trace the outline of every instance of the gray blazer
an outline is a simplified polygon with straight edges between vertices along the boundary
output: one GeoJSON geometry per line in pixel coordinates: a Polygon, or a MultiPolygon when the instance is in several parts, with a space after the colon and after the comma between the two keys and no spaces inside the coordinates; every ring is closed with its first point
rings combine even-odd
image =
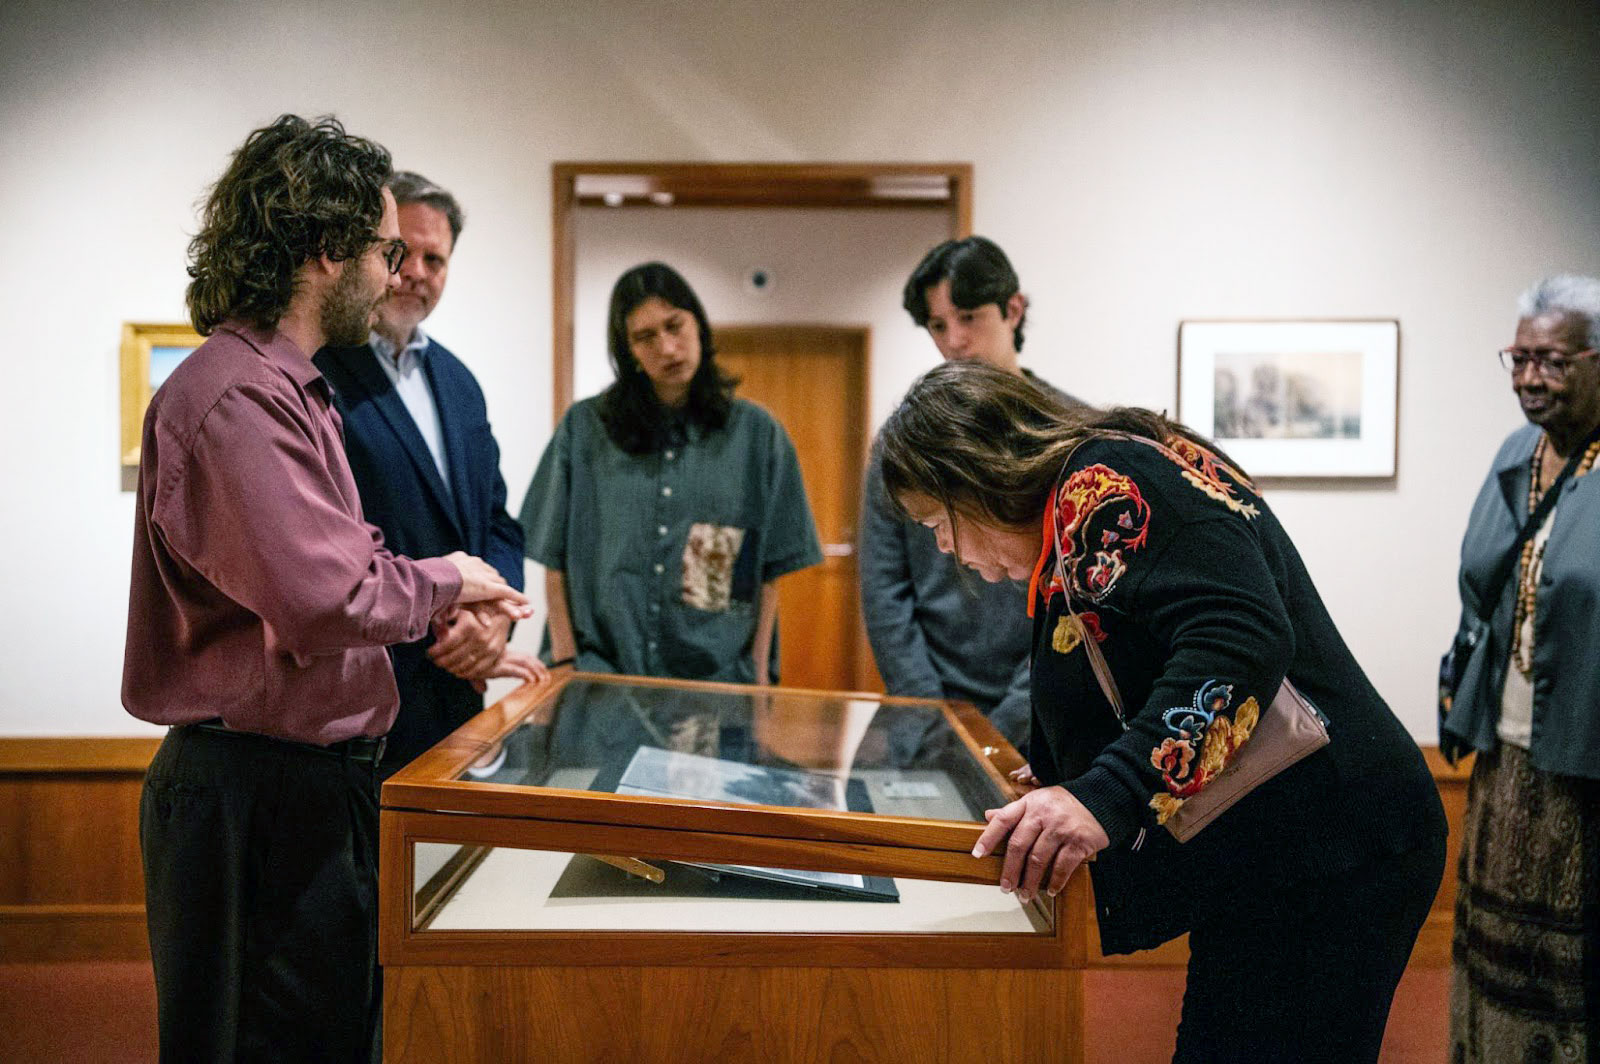
{"type": "MultiPolygon", "coordinates": [[[[1600,779],[1600,672],[1600,476],[1587,475],[1567,482],[1554,512],[1554,523],[1545,551],[1535,613],[1531,762],[1539,770],[1571,776],[1600,779]]],[[[1473,624],[1482,605],[1484,589],[1500,559],[1509,551],[1528,515],[1529,464],[1541,430],[1529,424],[1512,433],[1500,449],[1474,505],[1462,545],[1459,582],[1462,605],[1461,627],[1473,624]]],[[[1442,732],[1479,751],[1489,751],[1497,745],[1496,728],[1509,658],[1517,579],[1515,571],[1501,593],[1488,628],[1467,662],[1451,709],[1442,724],[1442,732]]]]}

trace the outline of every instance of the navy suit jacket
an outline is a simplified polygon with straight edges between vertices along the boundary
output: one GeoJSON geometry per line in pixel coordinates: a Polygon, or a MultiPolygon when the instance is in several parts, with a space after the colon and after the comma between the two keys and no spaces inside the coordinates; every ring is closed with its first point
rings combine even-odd
{"type": "MultiPolygon", "coordinates": [[[[321,349],[313,360],[331,386],[343,422],[346,450],[367,520],[379,528],[390,551],[416,558],[436,557],[459,549],[488,561],[514,588],[523,588],[523,529],[506,511],[506,488],[499,466],[499,450],[488,423],[484,396],[472,373],[447,349],[431,339],[421,362],[441,423],[449,485],[448,494],[433,458],[406,407],[370,346],[321,349]]],[[[435,666],[426,656],[431,638],[391,648],[401,705],[383,761],[391,773],[426,750],[483,707],[482,697],[468,683],[435,666]]]]}

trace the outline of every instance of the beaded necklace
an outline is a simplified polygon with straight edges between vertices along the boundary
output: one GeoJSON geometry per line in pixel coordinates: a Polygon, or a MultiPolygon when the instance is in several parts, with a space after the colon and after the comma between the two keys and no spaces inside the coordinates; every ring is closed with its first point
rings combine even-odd
{"type": "MultiPolygon", "coordinates": [[[[1528,618],[1535,616],[1539,580],[1546,543],[1541,541],[1536,548],[1537,534],[1529,538],[1522,548],[1513,623],[1511,656],[1515,666],[1522,675],[1531,679],[1533,668],[1533,648],[1531,634],[1524,648],[1523,627],[1528,618]]],[[[1540,437],[1531,460],[1528,510],[1530,514],[1535,510],[1542,495],[1541,474],[1549,446],[1549,436],[1545,434],[1540,437]]],[[[1588,473],[1600,456],[1600,439],[1588,446],[1573,475],[1575,479],[1588,473]]]]}

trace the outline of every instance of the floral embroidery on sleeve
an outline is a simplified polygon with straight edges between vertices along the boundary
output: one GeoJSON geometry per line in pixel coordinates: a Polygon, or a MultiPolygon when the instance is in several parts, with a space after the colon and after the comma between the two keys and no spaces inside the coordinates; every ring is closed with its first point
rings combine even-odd
{"type": "Polygon", "coordinates": [[[1253,492],[1255,487],[1246,476],[1212,452],[1179,435],[1168,438],[1162,450],[1182,468],[1182,478],[1208,496],[1247,518],[1259,516],[1259,508],[1239,498],[1235,483],[1253,492]]]}
{"type": "Polygon", "coordinates": [[[1157,813],[1158,824],[1164,824],[1192,796],[1223,772],[1235,753],[1249,738],[1259,718],[1259,707],[1253,695],[1237,708],[1231,719],[1223,713],[1232,705],[1233,686],[1211,679],[1199,687],[1190,706],[1167,709],[1162,716],[1163,722],[1172,734],[1163,738],[1160,745],[1152,750],[1151,763],[1162,775],[1167,792],[1155,795],[1148,804],[1157,813]]]}
{"type": "MultiPolygon", "coordinates": [[[[1147,544],[1151,511],[1133,479],[1099,463],[1070,474],[1057,490],[1053,501],[1058,550],[1073,593],[1097,602],[1104,599],[1127,570],[1125,556],[1141,549],[1147,544]]],[[[1052,571],[1045,593],[1045,601],[1064,589],[1052,571]]]]}

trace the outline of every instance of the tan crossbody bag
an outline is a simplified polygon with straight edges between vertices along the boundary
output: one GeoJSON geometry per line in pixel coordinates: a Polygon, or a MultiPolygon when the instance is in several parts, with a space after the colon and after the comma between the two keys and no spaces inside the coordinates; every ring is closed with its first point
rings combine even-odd
{"type": "MultiPolygon", "coordinates": [[[[1219,774],[1200,791],[1184,800],[1163,825],[1180,843],[1188,841],[1252,790],[1330,742],[1325,717],[1285,678],[1272,701],[1260,715],[1255,729],[1219,774]]],[[[1110,703],[1124,731],[1128,730],[1121,694],[1096,640],[1086,633],[1081,641],[1101,690],[1110,703]]],[[[1083,629],[1071,604],[1071,586],[1067,581],[1063,563],[1057,510],[1052,509],[1052,549],[1055,554],[1056,575],[1061,584],[1064,604],[1075,625],[1083,629]]],[[[1139,441],[1164,450],[1157,441],[1121,434],[1096,436],[1139,441]]]]}

